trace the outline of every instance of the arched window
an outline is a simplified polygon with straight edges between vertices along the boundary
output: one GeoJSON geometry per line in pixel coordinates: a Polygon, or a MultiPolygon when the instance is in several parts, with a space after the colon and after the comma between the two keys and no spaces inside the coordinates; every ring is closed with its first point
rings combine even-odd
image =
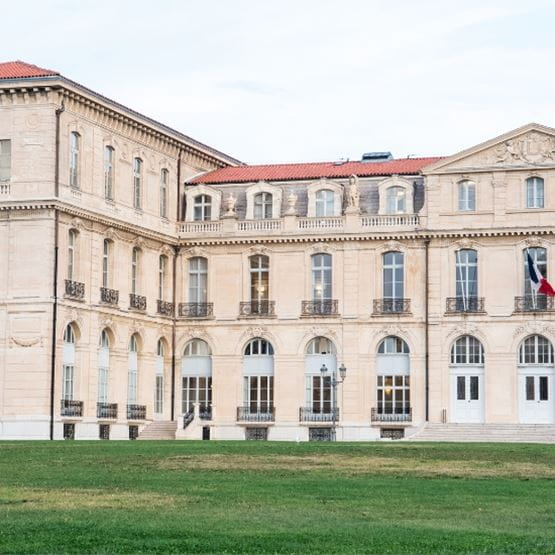
{"type": "Polygon", "coordinates": [[[272,219],[273,203],[273,197],[271,193],[263,192],[254,195],[254,219],[272,219]]]}
{"type": "Polygon", "coordinates": [[[141,210],[142,196],[142,170],[143,162],[141,158],[135,157],[133,161],[133,205],[136,210],[141,210]]]}
{"type": "Polygon", "coordinates": [[[140,249],[137,247],[132,248],[131,272],[131,294],[137,294],[137,283],[139,272],[138,274],[139,267],[140,249]]]}
{"type": "Polygon", "coordinates": [[[455,270],[456,284],[456,308],[457,312],[474,311],[478,309],[478,270],[477,251],[472,249],[463,249],[456,251],[456,266],[455,270]]]}
{"type": "Polygon", "coordinates": [[[105,146],[104,151],[104,196],[106,200],[113,200],[114,196],[113,194],[114,182],[114,171],[115,151],[113,147],[109,146],[105,146]]]}
{"type": "MultiPolygon", "coordinates": [[[[207,303],[207,259],[202,257],[194,257],[189,260],[189,303],[196,303],[201,305],[207,303]]],[[[202,313],[195,312],[194,315],[202,316],[202,313]]],[[[197,306],[198,310],[202,310],[202,308],[197,306]]]]}
{"type": "Polygon", "coordinates": [[[326,189],[322,189],[316,192],[315,199],[316,217],[327,217],[335,215],[334,208],[334,191],[326,189]]]}
{"type": "Polygon", "coordinates": [[[468,180],[464,180],[458,183],[458,211],[474,211],[476,208],[476,203],[475,182],[468,180]]]}
{"type": "Polygon", "coordinates": [[[192,339],[185,347],[182,362],[182,410],[183,414],[189,413],[193,408],[195,403],[199,404],[201,419],[211,419],[212,387],[212,368],[211,351],[207,343],[200,339],[192,339]]]}
{"type": "Polygon", "coordinates": [[[138,368],[138,343],[136,334],[131,336],[129,343],[128,356],[128,404],[137,404],[137,390],[138,368]]]}
{"type": "Polygon", "coordinates": [[[404,284],[404,255],[400,252],[388,252],[383,255],[383,286],[384,312],[403,312],[404,284]]]}
{"type": "Polygon", "coordinates": [[[251,303],[250,310],[250,314],[268,314],[269,310],[268,302],[269,296],[269,257],[264,255],[254,255],[249,258],[250,286],[250,299],[251,303]]]}
{"type": "Polygon", "coordinates": [[[451,364],[456,365],[484,365],[484,356],[483,347],[480,341],[474,337],[469,335],[465,335],[458,338],[453,345],[451,349],[451,364]]]}
{"type": "Polygon", "coordinates": [[[70,132],[70,142],[69,165],[70,174],[69,177],[70,186],[75,188],[79,188],[80,168],[80,152],[81,138],[78,132],[70,132]]]}
{"type": "Polygon", "coordinates": [[[312,279],[313,301],[322,301],[332,299],[332,258],[330,254],[325,254],[320,254],[312,255],[312,279]]]}
{"type": "MultiPolygon", "coordinates": [[[[103,329],[100,336],[98,359],[99,363],[98,370],[98,403],[108,403],[108,379],[109,367],[110,345],[109,337],[106,329],[103,329]]],[[[101,407],[99,407],[98,413],[100,418],[102,412],[101,407]]]]}
{"type": "Polygon", "coordinates": [[[211,219],[211,210],[212,200],[210,196],[205,194],[201,195],[197,195],[194,199],[194,221],[207,221],[211,219]]]}
{"type": "Polygon", "coordinates": [[[380,342],[378,349],[378,354],[410,354],[409,348],[407,344],[402,338],[395,336],[388,336],[380,342]]]}
{"type": "Polygon", "coordinates": [[[71,228],[68,233],[68,262],[67,279],[73,282],[75,273],[75,254],[77,239],[77,231],[71,228]]]}
{"type": "Polygon", "coordinates": [[[377,377],[377,406],[373,416],[380,421],[409,421],[411,417],[410,396],[410,368],[409,347],[402,338],[395,336],[388,336],[379,343],[376,365],[377,377]]]}
{"type": "MultiPolygon", "coordinates": [[[[75,357],[75,333],[72,324],[68,324],[64,330],[63,343],[63,365],[62,388],[62,401],[68,401],[73,400],[74,394],[74,379],[75,357]]],[[[69,406],[63,406],[64,410],[72,407],[69,406]]]]}
{"type": "Polygon", "coordinates": [[[162,339],[159,339],[157,343],[156,354],[155,399],[154,410],[155,414],[159,415],[163,414],[164,410],[164,343],[162,339]]]}
{"type": "Polygon", "coordinates": [[[539,177],[531,177],[526,180],[526,208],[544,208],[544,180],[539,177]]]}
{"type": "Polygon", "coordinates": [[[519,364],[524,365],[553,365],[553,347],[550,341],[546,337],[539,335],[533,335],[528,337],[521,343],[519,351],[519,364]]]}
{"type": "Polygon", "coordinates": [[[406,212],[406,190],[402,187],[395,186],[389,187],[386,191],[386,210],[387,214],[398,214],[406,212]]]}
{"type": "Polygon", "coordinates": [[[301,419],[309,421],[333,421],[333,409],[332,377],[336,376],[337,366],[335,345],[326,337],[315,337],[307,344],[305,362],[305,407],[301,409],[301,419]],[[326,373],[321,371],[325,365],[326,373]]]}
{"type": "Polygon", "coordinates": [[[335,355],[335,347],[332,341],[325,337],[318,336],[314,338],[307,344],[306,353],[308,355],[335,355]]]}
{"type": "Polygon", "coordinates": [[[169,175],[169,171],[166,169],[162,169],[160,179],[160,217],[167,218],[168,189],[169,175]]]}
{"type": "Polygon", "coordinates": [[[267,340],[260,338],[254,338],[249,341],[244,350],[243,369],[244,383],[243,392],[244,406],[239,409],[239,418],[243,420],[251,420],[255,414],[256,421],[269,421],[273,419],[274,373],[273,359],[274,351],[273,346],[267,340]]]}

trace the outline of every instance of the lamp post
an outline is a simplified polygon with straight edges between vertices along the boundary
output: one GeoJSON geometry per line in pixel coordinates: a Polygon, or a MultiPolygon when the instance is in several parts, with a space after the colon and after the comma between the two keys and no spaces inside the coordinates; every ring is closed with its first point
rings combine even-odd
{"type": "MultiPolygon", "coordinates": [[[[340,380],[337,379],[337,372],[335,368],[331,377],[332,397],[332,416],[333,420],[332,429],[332,441],[336,441],[336,432],[337,410],[337,386],[345,381],[346,373],[347,369],[343,363],[342,363],[339,369],[340,380]]],[[[320,370],[322,378],[327,377],[328,369],[325,364],[322,364],[320,370]]]]}

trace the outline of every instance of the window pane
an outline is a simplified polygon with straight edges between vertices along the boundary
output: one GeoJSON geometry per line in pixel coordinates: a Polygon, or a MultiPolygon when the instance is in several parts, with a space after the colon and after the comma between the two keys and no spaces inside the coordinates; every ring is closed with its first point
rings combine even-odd
{"type": "Polygon", "coordinates": [[[465,381],[466,381],[464,376],[457,376],[457,400],[464,400],[466,399],[465,388],[465,381]]]}
{"type": "Polygon", "coordinates": [[[539,400],[542,401],[548,401],[548,377],[546,376],[540,376],[539,379],[539,400]]]}
{"type": "Polygon", "coordinates": [[[526,389],[526,400],[531,401],[535,400],[534,383],[534,377],[530,376],[526,376],[526,381],[525,385],[526,389]]]}
{"type": "Polygon", "coordinates": [[[471,376],[470,379],[470,399],[473,400],[478,400],[479,398],[479,378],[476,376],[471,376]]]}

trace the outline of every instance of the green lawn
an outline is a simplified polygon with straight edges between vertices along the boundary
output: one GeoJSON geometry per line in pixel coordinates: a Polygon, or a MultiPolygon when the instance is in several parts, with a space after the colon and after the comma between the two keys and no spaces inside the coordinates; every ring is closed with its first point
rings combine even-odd
{"type": "Polygon", "coordinates": [[[555,445],[378,443],[354,444],[230,442],[75,442],[0,442],[0,552],[250,552],[254,553],[415,552],[501,552],[506,553],[555,552],[555,445]]]}

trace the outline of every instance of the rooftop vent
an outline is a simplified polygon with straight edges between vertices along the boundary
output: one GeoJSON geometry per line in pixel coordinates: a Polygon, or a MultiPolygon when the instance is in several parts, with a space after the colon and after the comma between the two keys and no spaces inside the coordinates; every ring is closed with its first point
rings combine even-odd
{"type": "Polygon", "coordinates": [[[361,161],[367,163],[377,162],[381,162],[393,159],[392,153],[387,151],[385,152],[369,152],[362,155],[361,161]]]}

